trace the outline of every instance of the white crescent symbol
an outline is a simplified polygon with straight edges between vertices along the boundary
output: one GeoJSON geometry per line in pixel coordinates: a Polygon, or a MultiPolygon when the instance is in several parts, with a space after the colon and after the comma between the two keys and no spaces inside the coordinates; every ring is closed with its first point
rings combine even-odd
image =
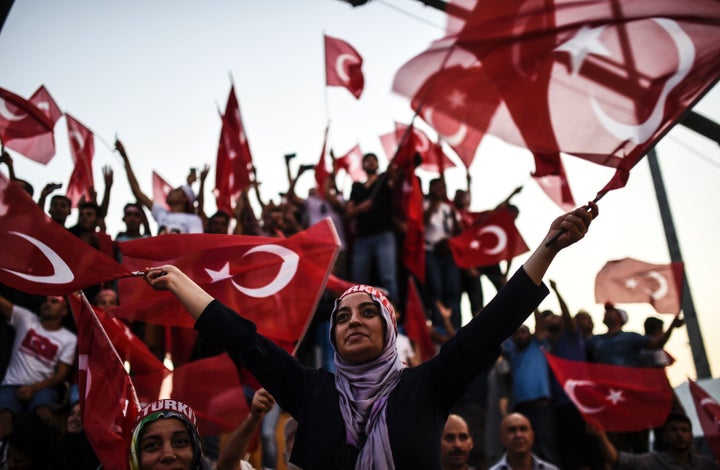
{"type": "Polygon", "coordinates": [[[6,119],[10,121],[18,121],[23,119],[28,115],[25,113],[21,115],[19,114],[14,114],[7,108],[6,101],[0,97],[0,114],[6,119]]]}
{"type": "Polygon", "coordinates": [[[580,380],[568,379],[563,387],[565,391],[568,396],[575,404],[579,411],[585,414],[591,414],[596,413],[602,411],[605,407],[598,407],[594,408],[583,405],[578,399],[575,394],[575,387],[579,385],[592,386],[598,385],[594,382],[585,380],[580,380]]]}
{"type": "Polygon", "coordinates": [[[500,226],[494,225],[489,225],[479,230],[477,234],[478,237],[485,233],[491,233],[495,235],[498,240],[497,245],[493,248],[489,249],[487,248],[483,250],[486,254],[491,255],[496,255],[502,252],[506,248],[507,244],[507,236],[504,230],[500,226]]]}
{"type": "Polygon", "coordinates": [[[242,286],[231,280],[236,289],[248,296],[258,298],[268,297],[276,293],[288,285],[296,273],[299,261],[299,256],[293,251],[278,245],[261,245],[251,249],[242,256],[257,252],[264,252],[274,254],[282,258],[283,262],[278,273],[274,279],[265,286],[258,288],[249,288],[242,286]]]}
{"type": "Polygon", "coordinates": [[[12,231],[8,234],[16,235],[25,239],[38,248],[46,257],[53,267],[53,274],[49,276],[35,276],[3,268],[3,270],[29,281],[34,282],[50,284],[65,284],[71,282],[74,278],[73,272],[60,256],[49,247],[40,241],[23,233],[12,231]]]}
{"type": "Polygon", "coordinates": [[[336,60],[335,68],[337,74],[343,82],[350,83],[350,78],[345,69],[345,62],[352,63],[350,64],[359,63],[356,56],[349,54],[345,53],[339,55],[336,60]]]}
{"type": "Polygon", "coordinates": [[[654,300],[658,300],[664,297],[668,292],[668,285],[667,281],[665,277],[659,273],[655,271],[650,271],[646,273],[646,276],[652,278],[658,282],[659,286],[655,291],[648,289],[644,289],[654,300]]]}
{"type": "Polygon", "coordinates": [[[425,119],[428,124],[435,129],[443,140],[453,147],[458,146],[465,140],[467,133],[467,126],[464,124],[460,124],[458,130],[453,134],[449,136],[442,134],[437,130],[437,126],[433,122],[432,118],[433,108],[428,108],[425,114],[425,119]]]}
{"type": "Polygon", "coordinates": [[[654,21],[670,35],[677,49],[679,60],[677,71],[665,84],[652,112],[646,121],[637,125],[627,125],[616,121],[604,112],[594,97],[590,98],[592,107],[603,127],[617,138],[621,140],[628,140],[636,144],[642,143],[648,140],[660,125],[663,119],[665,102],[672,89],[683,80],[690,70],[695,58],[695,50],[693,42],[675,21],[655,18],[654,21]]]}
{"type": "Polygon", "coordinates": [[[44,101],[43,102],[39,102],[36,106],[37,108],[45,111],[49,111],[50,110],[50,106],[48,102],[44,101]]]}
{"type": "Polygon", "coordinates": [[[79,354],[78,357],[78,369],[86,371],[86,380],[85,399],[87,399],[91,389],[92,378],[90,369],[88,368],[89,359],[87,354],[79,354]]]}
{"type": "Polygon", "coordinates": [[[70,139],[75,141],[78,147],[77,148],[78,151],[82,151],[84,147],[85,142],[83,136],[78,131],[74,130],[73,130],[69,132],[70,139]]]}
{"type": "Polygon", "coordinates": [[[703,407],[706,405],[716,405],[716,403],[713,399],[709,398],[703,398],[700,402],[701,407],[703,407]]]}

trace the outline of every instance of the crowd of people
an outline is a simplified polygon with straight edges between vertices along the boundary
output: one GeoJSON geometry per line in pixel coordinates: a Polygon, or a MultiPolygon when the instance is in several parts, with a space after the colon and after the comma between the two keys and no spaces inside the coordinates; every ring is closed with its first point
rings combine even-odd
{"type": "MultiPolygon", "coordinates": [[[[650,452],[648,431],[620,434],[589,428],[550,370],[544,352],[566,359],[636,367],[664,367],[672,360],[662,349],[673,329],[683,325],[677,317],[666,330],[659,318],[648,319],[644,336],[622,330],[628,313],[610,304],[605,305],[605,334],[595,334],[593,320],[586,311],[572,315],[555,282],[550,282],[562,312],[538,311],[537,306],[549,292],[541,280],[558,252],[583,238],[598,210],[594,202],[555,219],[544,241],[511,277],[508,264],[462,269],[455,264],[448,240],[477,222],[469,212],[471,181],[450,200],[442,177],[431,180],[424,204],[425,284],[418,283],[436,349],[434,358],[422,362],[418,348],[404,333],[402,320],[410,280],[400,254],[407,223],[402,207],[404,170],[391,166],[381,173],[376,155],[367,153],[361,162],[367,180],[354,183],[346,200],[336,186],[333,172],[303,198],[295,192],[297,180],[312,168],[303,164],[293,176],[291,154],[285,158],[289,188],[279,204],[263,200],[254,171],[249,189],[239,195],[232,212],[204,213],[207,167],[189,173],[185,184],[168,192],[164,205],[150,198],[140,187],[123,143],[116,143],[134,199],[123,206],[124,230],[113,237],[105,232],[105,220],[114,182],[112,169],[103,169],[105,187],[102,199],[80,201],[75,225],[67,227],[73,204],[52,182],[43,188],[37,201],[54,221],[95,248],[121,260],[117,245],[136,238],[173,233],[204,233],[288,237],[328,217],[334,222],[341,245],[332,273],[357,285],[336,298],[326,290],[295,358],[256,332],[254,325],[220,303],[174,266],[151,267],[144,275],[151,287],[172,292],[195,320],[195,330],[147,324],[132,324],[133,330],[160,360],[171,359],[176,365],[226,351],[237,365],[248,369],[263,387],[248,395],[250,414],[220,446],[214,436],[199,436],[192,409],[168,399],[146,405],[127,446],[131,469],[149,469],[177,463],[177,468],[247,469],[246,453],[253,435],[260,432],[262,452],[258,468],[292,468],[595,469],[617,464],[621,468],[654,468],[652,462],[664,461],[668,468],[718,468],[714,462],[694,452],[689,422],[677,404],[663,429],[656,430],[655,449],[650,452]],[[485,274],[499,292],[486,306],[479,278],[485,274]],[[468,295],[472,319],[463,326],[460,300],[464,292],[468,295]],[[283,422],[285,456],[279,456],[275,435],[283,422]],[[156,222],[157,231],[152,234],[146,210],[156,222]],[[534,314],[534,332],[523,323],[534,314]]],[[[76,338],[66,298],[34,296],[0,285],[0,312],[7,320],[0,331],[0,385],[0,468],[62,468],[98,468],[98,461],[83,433],[72,369],[77,366],[76,338]]],[[[86,288],[85,293],[95,307],[110,310],[122,302],[113,283],[86,288]]],[[[1,155],[11,178],[33,196],[33,188],[14,173],[10,154],[1,155]]],[[[518,214],[509,197],[493,210],[508,209],[518,214]]]]}

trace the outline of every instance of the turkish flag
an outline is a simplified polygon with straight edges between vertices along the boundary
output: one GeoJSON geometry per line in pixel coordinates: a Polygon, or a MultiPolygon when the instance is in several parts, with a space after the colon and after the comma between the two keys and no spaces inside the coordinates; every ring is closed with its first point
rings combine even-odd
{"type": "Polygon", "coordinates": [[[345,87],[357,100],[361,96],[364,86],[364,79],[362,71],[362,67],[363,59],[355,49],[343,40],[325,35],[324,37],[325,47],[326,77],[326,86],[338,86],[345,87]]]}
{"type": "MultiPolygon", "coordinates": [[[[54,131],[49,131],[38,134],[31,137],[14,139],[4,142],[6,147],[11,149],[41,164],[47,164],[55,154],[55,150],[54,131]]],[[[57,121],[63,114],[43,84],[35,93],[30,97],[29,102],[36,106],[39,111],[47,117],[53,128],[57,121]]]]}
{"type": "Polygon", "coordinates": [[[550,3],[544,0],[489,0],[474,3],[461,26],[400,69],[394,84],[395,91],[412,98],[414,110],[428,106],[482,132],[486,131],[516,145],[527,147],[535,154],[537,175],[556,174],[560,151],[618,169],[601,193],[624,186],[630,170],[641,158],[720,77],[720,43],[716,40],[720,21],[720,3],[710,0],[639,2],[603,0],[589,3],[561,0],[550,3]],[[456,106],[446,98],[459,85],[468,98],[469,107],[456,106]],[[453,83],[444,78],[451,71],[459,78],[453,83]]]}
{"type": "Polygon", "coordinates": [[[152,175],[153,203],[163,207],[169,210],[169,207],[166,201],[167,196],[173,187],[155,171],[153,169],[152,175]]]}
{"type": "Polygon", "coordinates": [[[422,161],[420,168],[426,171],[439,173],[443,170],[448,168],[455,167],[455,163],[442,151],[441,145],[432,142],[424,132],[411,125],[411,131],[408,131],[409,126],[396,122],[396,128],[395,132],[381,135],[380,139],[387,156],[395,164],[402,165],[402,163],[396,163],[394,158],[398,150],[399,142],[406,138],[406,147],[411,156],[416,153],[420,154],[422,161]],[[411,132],[411,134],[406,136],[406,132],[411,132]]]}
{"type": "Polygon", "coordinates": [[[218,430],[224,432],[230,432],[241,423],[250,411],[245,397],[242,384],[239,379],[237,369],[234,363],[227,354],[223,354],[190,362],[175,369],[172,374],[172,391],[171,398],[189,405],[197,415],[200,432],[217,434],[218,430]]]}
{"type": "Polygon", "coordinates": [[[426,361],[434,356],[436,351],[430,335],[430,329],[428,325],[423,302],[422,301],[416,285],[412,277],[408,277],[408,292],[405,313],[404,326],[408,337],[419,347],[422,361],[426,361]]]}
{"type": "Polygon", "coordinates": [[[152,354],[145,343],[133,333],[125,323],[100,308],[93,308],[96,315],[122,362],[129,364],[129,371],[132,375],[132,381],[140,403],[146,403],[157,400],[163,380],[171,373],[158,358],[152,354]]]}
{"type": "Polygon", "coordinates": [[[462,233],[450,239],[450,245],[455,262],[459,267],[468,269],[478,267],[494,265],[502,261],[508,261],[522,253],[529,251],[528,247],[516,227],[514,221],[514,215],[509,209],[499,209],[494,211],[472,214],[478,222],[470,227],[466,227],[462,233]]]}
{"type": "MultiPolygon", "coordinates": [[[[123,242],[120,247],[124,265],[136,269],[165,264],[174,264],[215,298],[256,324],[259,332],[266,336],[294,343],[301,337],[320,297],[339,248],[337,235],[331,221],[327,219],[286,239],[252,236],[200,234],[172,234],[123,242]]],[[[123,303],[113,311],[118,317],[158,324],[191,327],[195,324],[176,298],[168,292],[155,291],[140,279],[124,279],[119,284],[119,293],[123,303]]]]}
{"type": "Polygon", "coordinates": [[[7,145],[7,143],[16,139],[21,139],[30,138],[53,132],[54,123],[35,105],[31,102],[7,90],[0,88],[0,139],[3,145],[7,145]]]}
{"type": "Polygon", "coordinates": [[[41,295],[65,295],[71,292],[119,278],[131,274],[113,259],[97,250],[73,235],[48,217],[40,207],[16,184],[9,182],[5,176],[0,175],[0,282],[16,289],[29,293],[41,295]]]}
{"type": "Polygon", "coordinates": [[[92,132],[85,126],[66,112],[66,119],[72,157],[75,166],[71,174],[67,189],[66,195],[72,202],[73,207],[77,207],[80,199],[84,195],[86,201],[91,201],[91,191],[94,186],[92,167],[92,162],[94,154],[94,137],[92,132]]]}
{"type": "Polygon", "coordinates": [[[365,177],[365,173],[362,167],[363,154],[359,145],[356,145],[342,156],[334,158],[334,168],[336,172],[341,168],[345,170],[353,182],[359,182],[363,181],[365,177]]]}
{"type": "Polygon", "coordinates": [[[330,274],[326,285],[326,289],[331,292],[337,296],[339,296],[352,286],[356,285],[356,283],[345,280],[334,275],[330,274]]]}
{"type": "Polygon", "coordinates": [[[77,327],[78,347],[78,364],[80,401],[83,417],[83,424],[87,437],[104,468],[111,470],[124,470],[128,469],[127,446],[135,420],[140,408],[131,380],[124,368],[123,364],[85,296],[81,292],[80,297],[74,295],[68,296],[77,327]]]}
{"type": "Polygon", "coordinates": [[[564,166],[560,159],[559,164],[559,170],[558,174],[549,174],[542,176],[533,175],[533,178],[550,199],[556,204],[565,212],[571,212],[576,206],[565,172],[564,166]]]}
{"type": "Polygon", "coordinates": [[[216,180],[214,192],[218,209],[231,213],[237,199],[241,192],[250,186],[250,169],[252,165],[252,157],[246,136],[240,112],[239,103],[234,90],[234,86],[231,87],[224,115],[222,115],[222,126],[216,164],[216,180]]]}
{"type": "Polygon", "coordinates": [[[328,171],[326,161],[327,147],[327,143],[329,131],[329,124],[325,130],[323,144],[320,157],[318,162],[314,168],[316,184],[316,189],[320,197],[324,197],[325,193],[325,185],[327,180],[330,176],[330,172],[328,171]]]}
{"type": "Polygon", "coordinates": [[[608,432],[632,432],[662,426],[671,409],[673,400],[673,391],[662,368],[636,368],[567,360],[546,353],[547,360],[555,376],[565,392],[588,423],[608,432]]]}
{"type": "Polygon", "coordinates": [[[630,258],[607,262],[597,274],[595,284],[595,298],[598,303],[650,303],[656,311],[660,313],[677,314],[681,307],[681,297],[683,278],[683,263],[659,264],[652,264],[630,258]]]}
{"type": "Polygon", "coordinates": [[[706,440],[716,460],[720,460],[720,404],[695,382],[688,380],[689,388],[702,429],[706,440]]]}

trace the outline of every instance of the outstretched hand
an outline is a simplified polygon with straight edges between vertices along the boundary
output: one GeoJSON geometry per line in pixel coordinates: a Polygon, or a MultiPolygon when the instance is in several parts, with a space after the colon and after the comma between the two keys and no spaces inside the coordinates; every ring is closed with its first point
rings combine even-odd
{"type": "Polygon", "coordinates": [[[559,251],[564,248],[571,245],[584,237],[587,232],[591,222],[598,214],[598,205],[594,202],[590,202],[586,205],[575,209],[555,219],[551,225],[550,229],[543,243],[549,248],[559,251]]]}
{"type": "Polygon", "coordinates": [[[145,280],[154,290],[164,290],[169,291],[177,297],[191,316],[197,320],[209,303],[214,299],[191,279],[179,269],[172,265],[164,265],[146,269],[144,275],[145,280]]]}

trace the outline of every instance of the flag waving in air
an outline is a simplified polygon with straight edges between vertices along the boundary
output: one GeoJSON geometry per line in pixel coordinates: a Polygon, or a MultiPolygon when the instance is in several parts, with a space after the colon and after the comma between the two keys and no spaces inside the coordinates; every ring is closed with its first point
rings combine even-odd
{"type": "MultiPolygon", "coordinates": [[[[339,242],[332,223],[327,219],[287,239],[253,236],[198,234],[173,234],[127,241],[120,245],[124,265],[134,270],[165,264],[174,264],[215,298],[256,324],[260,333],[271,338],[291,342],[297,341],[301,336],[322,292],[339,247],[339,242]]],[[[127,279],[120,282],[119,293],[123,301],[113,312],[119,317],[159,324],[192,327],[194,322],[171,293],[154,291],[140,279],[127,279]]]]}
{"type": "Polygon", "coordinates": [[[92,200],[91,194],[94,187],[92,164],[94,153],[94,137],[92,131],[70,115],[66,113],[66,119],[68,130],[68,134],[73,161],[75,165],[71,175],[67,188],[67,196],[72,202],[75,208],[84,194],[86,202],[92,200]]]}
{"type": "Polygon", "coordinates": [[[40,295],[62,295],[131,274],[113,259],[94,248],[71,233],[48,217],[42,210],[18,185],[8,181],[4,176],[0,175],[0,282],[19,290],[40,295]]]}
{"type": "MultiPolygon", "coordinates": [[[[54,132],[51,130],[25,138],[11,139],[6,142],[3,140],[5,146],[41,164],[47,164],[55,154],[55,149],[54,132]]],[[[36,106],[39,111],[46,116],[53,128],[57,121],[62,116],[62,112],[50,94],[42,84],[30,98],[29,102],[36,106]]]]}
{"type": "Polygon", "coordinates": [[[566,360],[546,353],[547,360],[557,380],[587,422],[608,432],[629,432],[662,426],[672,406],[673,394],[663,368],[636,368],[566,360]]]}
{"type": "Polygon", "coordinates": [[[705,439],[708,443],[716,460],[720,458],[720,404],[714,399],[701,387],[696,382],[689,380],[688,382],[690,391],[700,423],[702,427],[705,439]]]}
{"type": "Polygon", "coordinates": [[[54,123],[33,103],[7,90],[0,88],[0,139],[4,145],[15,139],[20,139],[29,138],[48,133],[52,133],[54,123]]]}
{"type": "Polygon", "coordinates": [[[595,298],[598,303],[639,303],[643,302],[650,303],[657,312],[661,313],[676,314],[680,311],[683,276],[683,263],[673,263],[664,265],[648,263],[630,258],[625,258],[620,260],[608,261],[597,274],[595,285],[595,298]]]}
{"type": "Polygon", "coordinates": [[[324,38],[325,44],[326,80],[327,86],[338,86],[345,87],[357,100],[361,96],[364,86],[364,78],[361,67],[362,67],[363,59],[355,49],[343,40],[326,35],[324,38]]]}
{"type": "Polygon", "coordinates": [[[414,109],[431,108],[434,116],[443,115],[456,124],[456,128],[442,131],[445,135],[456,135],[464,126],[495,135],[510,143],[527,148],[535,155],[536,175],[558,174],[559,151],[618,169],[601,193],[624,186],[630,170],[641,158],[704,94],[720,78],[720,4],[713,0],[636,2],[625,0],[605,0],[590,2],[575,2],[571,0],[490,0],[464,3],[468,13],[445,37],[401,68],[396,76],[393,90],[410,98],[414,109]]]}

